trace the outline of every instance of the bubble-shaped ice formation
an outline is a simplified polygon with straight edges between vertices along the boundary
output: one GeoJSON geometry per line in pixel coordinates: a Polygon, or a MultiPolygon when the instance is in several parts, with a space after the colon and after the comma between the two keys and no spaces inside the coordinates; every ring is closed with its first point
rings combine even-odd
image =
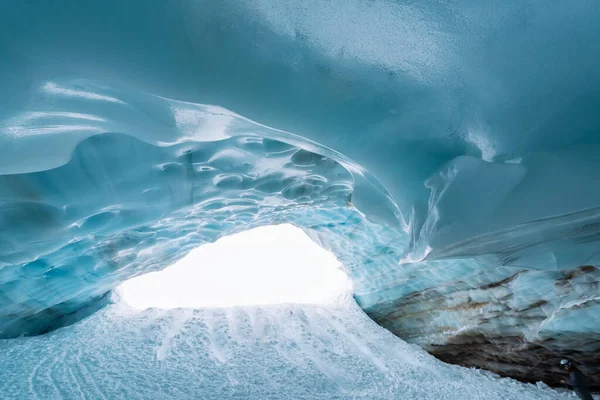
{"type": "Polygon", "coordinates": [[[568,355],[586,364],[592,377],[599,368],[598,206],[600,54],[597,50],[600,10],[593,0],[569,3],[526,0],[518,2],[345,0],[182,2],[87,1],[65,0],[60,5],[43,1],[6,2],[0,5],[0,228],[0,328],[6,336],[49,330],[83,307],[103,304],[104,294],[132,273],[160,268],[199,244],[222,235],[262,224],[289,222],[305,229],[313,239],[336,254],[355,282],[356,298],[377,322],[449,360],[489,368],[525,379],[547,378],[556,357],[568,355]]]}

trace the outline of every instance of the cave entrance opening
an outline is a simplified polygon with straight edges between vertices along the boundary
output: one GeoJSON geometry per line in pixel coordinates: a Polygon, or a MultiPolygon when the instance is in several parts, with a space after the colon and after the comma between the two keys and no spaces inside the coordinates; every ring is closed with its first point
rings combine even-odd
{"type": "Polygon", "coordinates": [[[176,263],[158,272],[149,273],[132,278],[120,285],[117,290],[121,301],[136,309],[159,308],[164,309],[226,307],[279,304],[331,304],[352,293],[351,282],[334,255],[317,245],[300,228],[287,224],[258,227],[257,228],[221,238],[213,243],[204,245],[192,251],[176,263]]]}

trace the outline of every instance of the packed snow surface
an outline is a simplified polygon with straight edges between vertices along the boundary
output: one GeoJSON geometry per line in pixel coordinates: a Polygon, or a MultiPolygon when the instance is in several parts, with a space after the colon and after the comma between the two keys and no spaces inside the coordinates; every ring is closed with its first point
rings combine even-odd
{"type": "Polygon", "coordinates": [[[409,345],[369,319],[351,297],[344,296],[333,305],[281,305],[208,309],[135,310],[122,303],[109,306],[83,321],[43,336],[0,341],[0,364],[3,368],[0,390],[3,399],[169,399],[299,399],[374,399],[437,400],[441,399],[482,400],[566,400],[574,397],[556,392],[543,385],[523,384],[510,379],[501,379],[490,373],[444,364],[414,345],[409,345]]]}

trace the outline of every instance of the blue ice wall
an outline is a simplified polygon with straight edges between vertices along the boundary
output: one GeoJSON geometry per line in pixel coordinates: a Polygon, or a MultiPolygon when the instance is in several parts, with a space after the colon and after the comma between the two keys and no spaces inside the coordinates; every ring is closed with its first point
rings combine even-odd
{"type": "MultiPolygon", "coordinates": [[[[0,329],[5,336],[43,331],[61,318],[99,300],[119,282],[136,273],[161,268],[195,246],[228,233],[267,223],[294,222],[343,260],[355,282],[357,300],[377,322],[452,361],[485,366],[529,379],[524,371],[535,357],[550,365],[554,356],[570,355],[598,369],[599,330],[598,207],[600,60],[598,45],[600,11],[593,0],[566,3],[528,0],[516,2],[466,1],[233,1],[224,3],[204,1],[65,1],[57,3],[36,0],[0,3],[0,297],[0,329]]],[[[544,363],[534,373],[549,369],[544,363]]]]}

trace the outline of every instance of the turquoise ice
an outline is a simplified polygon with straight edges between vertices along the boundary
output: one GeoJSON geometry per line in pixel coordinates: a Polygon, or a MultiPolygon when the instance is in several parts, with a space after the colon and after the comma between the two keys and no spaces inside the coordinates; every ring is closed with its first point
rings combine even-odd
{"type": "Polygon", "coordinates": [[[542,0],[502,1],[285,0],[179,1],[60,1],[3,1],[0,10],[0,338],[46,333],[105,307],[114,288],[133,275],[165,268],[194,248],[232,233],[263,225],[291,223],[305,230],[315,242],[336,254],[353,282],[357,304],[378,324],[450,362],[488,368],[521,379],[559,383],[554,360],[567,355],[586,365],[588,376],[599,376],[600,254],[598,250],[600,143],[600,58],[598,48],[600,10],[594,0],[565,3],[542,0]]]}

